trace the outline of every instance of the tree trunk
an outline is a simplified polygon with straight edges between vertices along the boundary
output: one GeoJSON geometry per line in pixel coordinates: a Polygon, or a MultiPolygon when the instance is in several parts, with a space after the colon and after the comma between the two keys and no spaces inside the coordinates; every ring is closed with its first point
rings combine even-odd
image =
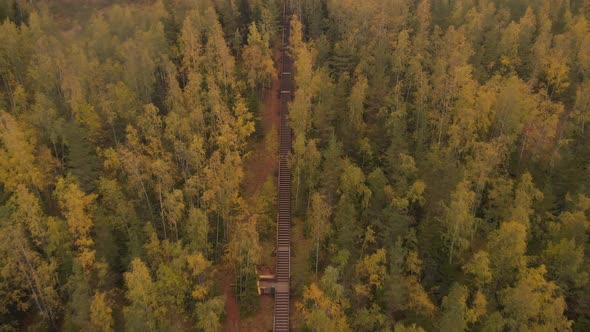
{"type": "Polygon", "coordinates": [[[150,214],[152,223],[154,220],[154,218],[151,203],[146,189],[144,184],[142,180],[140,180],[140,183],[142,187],[142,190],[144,194],[148,207],[150,214]]]}
{"type": "Polygon", "coordinates": [[[215,254],[216,260],[218,259],[218,255],[219,239],[219,216],[220,215],[216,214],[216,237],[215,254]]]}
{"type": "Polygon", "coordinates": [[[27,266],[30,272],[29,276],[24,270],[23,273],[27,280],[35,298],[36,303],[40,311],[44,312],[48,316],[51,323],[54,328],[55,326],[54,319],[52,310],[48,307],[41,291],[43,289],[38,283],[38,281],[35,275],[35,271],[30,261],[22,244],[17,235],[16,237],[19,248],[27,266]],[[35,289],[40,290],[35,292],[35,289]]]}
{"type": "Polygon", "coordinates": [[[451,241],[451,243],[449,255],[449,264],[452,264],[453,257],[455,244],[456,239],[458,230],[458,224],[455,222],[453,226],[453,231],[451,241]]]}
{"type": "Polygon", "coordinates": [[[114,141],[116,146],[117,144],[118,146],[118,139],[117,137],[115,128],[113,123],[110,123],[110,126],[112,130],[114,141]]]}
{"type": "Polygon", "coordinates": [[[4,82],[11,106],[14,107],[15,105],[12,91],[10,86],[7,80],[6,75],[2,75],[3,77],[3,82],[4,82]]]}
{"type": "Polygon", "coordinates": [[[160,181],[160,190],[158,190],[158,195],[160,207],[160,211],[161,221],[163,228],[164,235],[164,239],[168,239],[167,238],[166,221],[165,220],[163,203],[162,196],[162,185],[160,181]]]}
{"type": "Polygon", "coordinates": [[[317,276],[318,270],[319,254],[319,237],[316,243],[316,255],[315,270],[317,276]]]}
{"type": "Polygon", "coordinates": [[[297,209],[298,205],[298,199],[299,193],[300,181],[301,173],[299,167],[297,168],[296,185],[295,201],[295,205],[294,208],[297,209]]]}

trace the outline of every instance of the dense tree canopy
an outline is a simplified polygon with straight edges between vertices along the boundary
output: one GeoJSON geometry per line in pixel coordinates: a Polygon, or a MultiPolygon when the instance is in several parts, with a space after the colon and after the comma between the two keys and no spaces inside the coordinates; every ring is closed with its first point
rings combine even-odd
{"type": "MultiPolygon", "coordinates": [[[[293,170],[296,188],[300,182],[313,181],[296,200],[316,204],[295,206],[298,215],[322,224],[317,211],[320,196],[329,204],[324,210],[331,211],[331,224],[310,262],[313,268],[320,251],[320,278],[333,268],[339,269],[338,283],[343,286],[350,307],[346,310],[348,327],[366,329],[365,315],[371,315],[375,323],[385,316],[387,330],[586,330],[588,326],[588,269],[588,214],[583,205],[589,195],[587,178],[589,136],[583,131],[587,81],[584,40],[590,36],[588,2],[578,1],[376,1],[292,1],[295,17],[292,22],[291,48],[295,63],[295,99],[291,106],[295,143],[293,170]],[[322,154],[319,177],[304,173],[304,149],[296,150],[310,141],[322,154]],[[377,271],[381,263],[387,267],[382,292],[377,271]],[[561,228],[581,227],[565,236],[561,228]],[[383,260],[374,256],[385,251],[383,260]],[[315,76],[322,82],[314,86],[315,76]]],[[[303,292],[302,306],[308,305],[311,287],[303,292]]],[[[310,228],[309,238],[318,241],[317,229],[310,228]]],[[[314,331],[316,323],[303,322],[314,331]]],[[[376,325],[368,330],[383,330],[376,325]]]]}
{"type": "MultiPolygon", "coordinates": [[[[476,0],[291,0],[289,53],[293,60],[294,99],[288,104],[294,143],[289,162],[292,174],[294,307],[293,328],[314,331],[589,331],[590,325],[590,122],[590,1],[476,0]]],[[[276,128],[266,137],[263,107],[276,107],[262,101],[278,77],[284,0],[195,0],[96,1],[82,7],[65,0],[45,1],[0,0],[0,330],[176,331],[180,330],[221,331],[228,299],[223,288],[230,284],[244,317],[257,311],[256,267],[274,265],[276,181],[272,168],[253,192],[245,184],[253,171],[265,163],[259,152],[276,155],[276,128]]]]}

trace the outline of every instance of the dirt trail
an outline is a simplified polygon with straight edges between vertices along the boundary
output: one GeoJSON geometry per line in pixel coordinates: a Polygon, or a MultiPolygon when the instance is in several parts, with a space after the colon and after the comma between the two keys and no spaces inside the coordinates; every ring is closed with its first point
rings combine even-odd
{"type": "Polygon", "coordinates": [[[223,331],[239,331],[239,305],[233,293],[231,285],[233,282],[233,276],[229,268],[223,268],[218,272],[217,281],[218,279],[224,288],[225,301],[226,319],[223,323],[223,331]]]}
{"type": "MultiPolygon", "coordinates": [[[[279,101],[278,97],[280,86],[278,75],[273,81],[271,89],[265,92],[261,122],[263,131],[263,140],[254,145],[249,156],[245,162],[244,196],[251,202],[253,198],[260,189],[268,176],[274,175],[277,169],[278,141],[279,111],[279,101]],[[276,149],[270,151],[266,144],[269,140],[269,135],[273,136],[274,141],[277,144],[276,149]]],[[[280,60],[280,51],[275,51],[275,64],[280,60]]]]}
{"type": "MultiPolygon", "coordinates": [[[[244,198],[251,204],[264,183],[269,176],[275,176],[277,167],[279,112],[279,94],[280,84],[278,74],[273,81],[271,89],[266,91],[264,98],[261,122],[263,133],[263,140],[255,143],[248,158],[244,161],[244,198]],[[274,140],[277,145],[276,151],[270,151],[265,144],[271,140],[268,135],[274,135],[274,140]]],[[[233,274],[228,268],[220,269],[218,277],[223,286],[226,303],[226,319],[223,325],[223,331],[231,332],[240,331],[265,331],[272,330],[273,308],[273,299],[268,296],[262,296],[258,313],[246,319],[240,319],[239,305],[232,291],[233,274]]],[[[277,50],[274,55],[276,64],[279,64],[281,52],[277,50]]]]}

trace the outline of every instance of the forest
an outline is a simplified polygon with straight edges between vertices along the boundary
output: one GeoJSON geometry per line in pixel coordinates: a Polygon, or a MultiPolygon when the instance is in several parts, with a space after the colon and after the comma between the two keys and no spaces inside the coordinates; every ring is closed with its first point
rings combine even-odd
{"type": "Polygon", "coordinates": [[[278,134],[269,100],[276,98],[284,20],[291,22],[288,51],[293,61],[294,97],[289,106],[289,123],[293,132],[293,148],[288,160],[292,178],[291,331],[444,331],[590,331],[590,128],[585,128],[590,119],[590,0],[46,0],[0,0],[0,331],[272,331],[272,302],[257,293],[258,268],[275,266],[277,206],[276,161],[278,134]]]}

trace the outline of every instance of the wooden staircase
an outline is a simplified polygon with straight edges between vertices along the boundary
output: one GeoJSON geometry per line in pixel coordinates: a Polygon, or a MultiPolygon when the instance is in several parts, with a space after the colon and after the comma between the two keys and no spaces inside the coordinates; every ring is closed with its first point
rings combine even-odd
{"type": "Polygon", "coordinates": [[[292,133],[288,123],[288,105],[292,98],[292,79],[291,75],[292,63],[287,51],[290,29],[288,0],[285,0],[284,22],[280,71],[280,97],[279,158],[278,181],[278,212],[277,221],[276,280],[274,318],[273,330],[276,332],[289,331],[290,323],[289,317],[290,311],[290,271],[291,247],[290,243],[291,227],[291,176],[288,163],[292,145],[292,133]]]}

